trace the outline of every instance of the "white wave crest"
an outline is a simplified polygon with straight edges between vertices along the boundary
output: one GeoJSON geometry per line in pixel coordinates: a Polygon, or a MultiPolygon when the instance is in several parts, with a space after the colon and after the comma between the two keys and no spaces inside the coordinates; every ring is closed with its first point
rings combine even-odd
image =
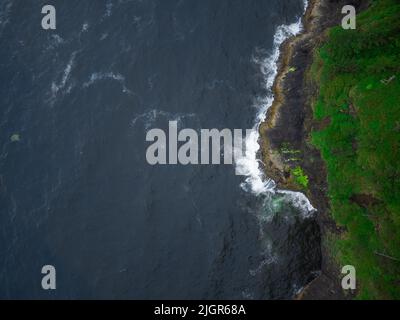
{"type": "MultiPolygon", "coordinates": [[[[245,155],[236,161],[236,169],[238,173],[246,176],[245,182],[240,185],[246,191],[251,192],[257,195],[264,194],[269,192],[274,193],[279,192],[290,196],[294,206],[299,208],[305,212],[311,212],[315,211],[308,199],[303,194],[289,191],[276,190],[276,185],[274,181],[265,176],[262,163],[259,157],[260,148],[259,141],[260,137],[259,128],[262,122],[265,121],[268,110],[273,103],[274,99],[272,88],[278,72],[278,62],[280,55],[280,48],[284,41],[299,34],[303,30],[302,21],[302,16],[296,22],[289,25],[282,25],[278,27],[274,36],[273,48],[272,52],[268,55],[263,54],[263,57],[259,55],[254,57],[253,60],[258,65],[263,76],[263,83],[268,93],[265,97],[259,98],[255,102],[258,112],[256,116],[255,123],[250,134],[246,136],[245,144],[246,150],[245,155]]],[[[308,5],[308,1],[304,0],[304,14],[308,5]]]]}
{"type": "Polygon", "coordinates": [[[301,210],[302,214],[304,218],[310,217],[316,210],[312,205],[308,198],[302,193],[288,190],[276,190],[276,193],[285,195],[288,199],[293,207],[297,208],[297,209],[301,210]]]}

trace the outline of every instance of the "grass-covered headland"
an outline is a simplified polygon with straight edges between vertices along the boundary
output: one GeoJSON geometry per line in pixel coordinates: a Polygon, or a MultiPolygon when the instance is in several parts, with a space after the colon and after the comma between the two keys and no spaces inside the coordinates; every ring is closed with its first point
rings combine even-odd
{"type": "MultiPolygon", "coordinates": [[[[400,0],[379,0],[372,2],[369,8],[357,16],[357,30],[345,30],[338,26],[330,29],[324,44],[315,54],[311,72],[314,82],[319,86],[319,94],[313,104],[314,119],[322,123],[318,131],[312,131],[312,143],[319,149],[326,164],[329,190],[330,213],[337,224],[343,227],[344,233],[329,235],[329,246],[339,265],[352,265],[356,267],[358,291],[357,297],[361,299],[390,298],[400,299],[400,0]]],[[[301,179],[302,183],[306,184],[306,179],[301,179]]],[[[299,177],[303,176],[297,171],[299,177]]]]}

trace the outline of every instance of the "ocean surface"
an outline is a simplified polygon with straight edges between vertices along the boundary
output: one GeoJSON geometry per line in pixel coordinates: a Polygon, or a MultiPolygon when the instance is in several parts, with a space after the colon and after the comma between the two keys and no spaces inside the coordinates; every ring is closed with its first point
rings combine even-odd
{"type": "Polygon", "coordinates": [[[321,261],[319,229],[315,221],[316,213],[303,195],[276,190],[273,182],[264,176],[258,156],[257,128],[272,100],[270,89],[275,75],[280,43],[288,36],[301,30],[300,18],[304,11],[304,1],[298,0],[52,0],[57,12],[57,30],[43,30],[41,8],[49,1],[0,0],[0,298],[96,299],[277,299],[290,298],[319,272],[321,261]],[[235,176],[235,167],[227,165],[151,166],[146,162],[146,132],[152,128],[168,128],[168,121],[178,121],[179,128],[208,129],[254,129],[247,141],[248,152],[236,167],[245,175],[235,176]],[[46,291],[41,286],[43,265],[53,265],[56,269],[57,289],[46,291]]]}

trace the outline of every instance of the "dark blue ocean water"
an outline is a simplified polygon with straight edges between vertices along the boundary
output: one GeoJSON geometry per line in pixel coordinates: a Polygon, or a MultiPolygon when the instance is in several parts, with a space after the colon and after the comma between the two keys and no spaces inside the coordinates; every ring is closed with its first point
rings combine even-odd
{"type": "Polygon", "coordinates": [[[303,0],[56,0],[50,1],[0,0],[0,298],[161,298],[271,299],[289,298],[310,280],[320,267],[319,233],[314,219],[304,219],[300,212],[279,198],[245,192],[240,186],[244,178],[235,175],[234,166],[149,166],[146,161],[146,131],[154,127],[166,128],[169,120],[178,120],[180,128],[252,128],[257,110],[256,98],[266,95],[261,73],[254,58],[272,50],[274,32],[279,25],[294,22],[303,10],[303,0]],[[57,8],[57,30],[47,32],[41,28],[41,7],[50,2],[57,8]],[[42,265],[54,265],[57,272],[57,289],[51,292],[41,289],[42,265]]]}

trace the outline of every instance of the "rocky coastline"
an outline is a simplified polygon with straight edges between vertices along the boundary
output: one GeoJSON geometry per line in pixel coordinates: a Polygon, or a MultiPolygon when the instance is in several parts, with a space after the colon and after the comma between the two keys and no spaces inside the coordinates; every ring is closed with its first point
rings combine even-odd
{"type": "Polygon", "coordinates": [[[327,195],[326,169],[319,152],[310,142],[311,132],[327,124],[313,121],[313,104],[318,94],[318,84],[314,83],[310,76],[310,68],[314,60],[314,53],[323,43],[326,38],[326,32],[331,27],[340,24],[343,17],[341,10],[344,5],[354,5],[358,12],[368,6],[368,0],[310,0],[307,10],[303,18],[303,31],[297,36],[289,39],[282,44],[278,68],[278,74],[273,85],[274,101],[267,114],[266,120],[260,125],[261,154],[265,167],[266,176],[273,178],[279,188],[304,192],[318,211],[316,218],[321,230],[322,242],[321,247],[322,257],[321,274],[307,286],[297,295],[296,299],[347,299],[352,298],[351,294],[345,294],[340,285],[340,269],[335,260],[327,243],[329,234],[343,232],[329,216],[329,203],[327,195]],[[307,185],[297,183],[294,173],[295,168],[299,168],[307,175],[307,185]]]}

